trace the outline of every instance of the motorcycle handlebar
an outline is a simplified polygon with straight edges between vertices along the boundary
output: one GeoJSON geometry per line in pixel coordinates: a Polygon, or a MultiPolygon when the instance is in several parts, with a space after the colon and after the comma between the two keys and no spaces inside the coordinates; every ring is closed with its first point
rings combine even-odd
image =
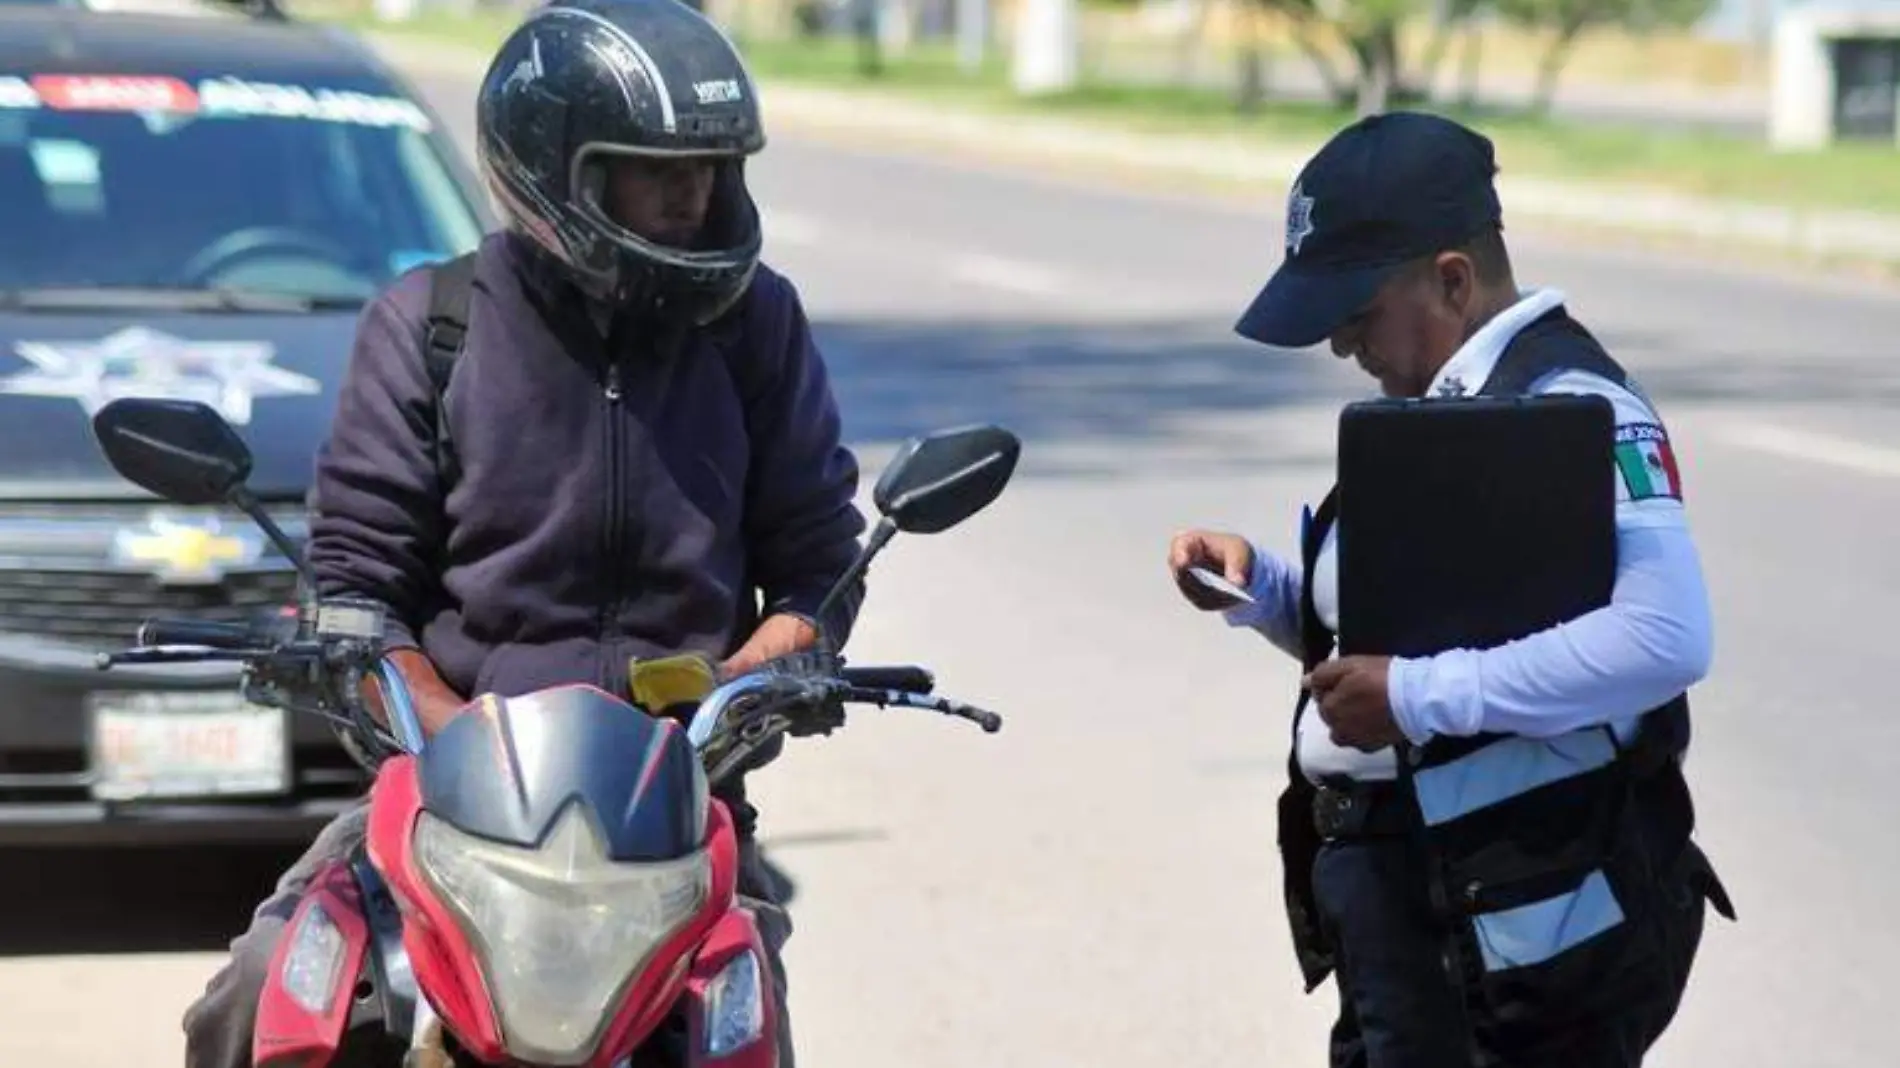
{"type": "Polygon", "coordinates": [[[719,733],[733,704],[753,698],[776,703],[817,705],[832,701],[927,709],[970,720],[990,734],[1001,729],[1002,718],[996,713],[943,698],[930,696],[929,689],[911,690],[895,687],[859,684],[867,679],[875,681],[893,680],[934,683],[926,669],[915,667],[895,668],[843,669],[838,676],[785,674],[769,672],[746,675],[721,684],[701,702],[688,727],[688,737],[696,747],[703,747],[719,733]]]}
{"type": "MultiPolygon", "coordinates": [[[[837,708],[846,702],[927,709],[975,722],[988,734],[999,731],[1003,719],[993,712],[926,693],[897,689],[853,685],[849,668],[835,674],[769,670],[751,673],[720,684],[700,702],[686,730],[692,746],[708,757],[708,775],[715,786],[746,767],[749,760],[782,734],[828,733],[842,721],[837,708]],[[736,705],[747,709],[737,720],[728,715],[736,705]]],[[[856,679],[918,681],[923,668],[857,671],[856,679]]]]}
{"type": "Polygon", "coordinates": [[[1001,729],[1002,717],[996,713],[957,701],[911,692],[854,687],[845,692],[844,699],[854,703],[874,704],[881,707],[891,705],[932,710],[974,722],[987,733],[995,733],[1001,729]]]}
{"type": "MultiPolygon", "coordinates": [[[[914,665],[843,667],[835,676],[764,672],[743,676],[718,686],[699,706],[687,731],[696,747],[703,747],[718,733],[733,702],[758,696],[775,703],[818,705],[833,701],[926,709],[970,720],[990,734],[1000,729],[1003,720],[996,713],[932,695],[936,681],[930,670],[914,665]]],[[[144,621],[137,632],[137,648],[100,657],[102,668],[115,663],[151,663],[246,658],[277,646],[285,638],[268,627],[197,620],[156,618],[144,621]]],[[[364,668],[380,683],[393,735],[402,747],[412,752],[421,747],[424,733],[405,679],[385,658],[364,668]]]]}
{"type": "Polygon", "coordinates": [[[220,650],[234,650],[248,648],[258,644],[258,636],[249,625],[200,620],[155,618],[141,622],[134,643],[141,647],[168,646],[199,646],[220,650]]]}
{"type": "Polygon", "coordinates": [[[895,690],[921,694],[930,694],[934,691],[935,679],[931,672],[921,666],[909,665],[886,666],[846,667],[841,672],[841,680],[851,686],[864,689],[895,690]]]}
{"type": "Polygon", "coordinates": [[[390,727],[398,743],[409,753],[419,752],[426,741],[426,735],[406,678],[390,659],[386,657],[377,660],[376,677],[384,700],[390,727]]]}

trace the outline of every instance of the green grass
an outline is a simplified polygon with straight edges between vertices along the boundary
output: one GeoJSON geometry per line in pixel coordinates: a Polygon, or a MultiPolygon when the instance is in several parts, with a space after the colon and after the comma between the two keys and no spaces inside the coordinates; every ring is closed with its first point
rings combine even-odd
{"type": "MultiPolygon", "coordinates": [[[[1463,120],[1494,139],[1504,175],[1605,181],[1715,197],[1815,208],[1828,207],[1900,213],[1900,150],[1893,146],[1843,145],[1806,153],[1776,153],[1754,139],[1725,133],[1577,124],[1518,115],[1433,108],[1463,120]]],[[[1204,90],[1090,85],[1053,97],[1022,101],[1008,92],[1007,69],[1000,56],[975,76],[962,73],[948,48],[916,47],[872,77],[859,72],[857,48],[851,41],[749,40],[739,41],[760,80],[843,88],[1007,113],[1065,115],[1127,129],[1223,135],[1306,154],[1352,118],[1350,111],[1326,106],[1271,102],[1243,115],[1226,95],[1204,90]]],[[[391,34],[413,34],[483,49],[494,48],[512,21],[485,13],[467,19],[431,14],[411,23],[374,27],[391,34]]],[[[367,21],[343,18],[359,28],[369,28],[367,21]]]]}

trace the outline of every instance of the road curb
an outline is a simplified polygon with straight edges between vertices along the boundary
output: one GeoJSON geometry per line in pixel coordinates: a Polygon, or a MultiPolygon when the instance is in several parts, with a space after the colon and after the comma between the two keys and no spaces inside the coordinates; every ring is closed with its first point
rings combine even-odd
{"type": "MultiPolygon", "coordinates": [[[[771,82],[763,85],[767,127],[815,130],[831,134],[876,135],[916,145],[1068,164],[1091,163],[1161,176],[1176,175],[1260,186],[1264,195],[1279,198],[1317,144],[1298,151],[1267,148],[1233,138],[1135,133],[1088,121],[1013,114],[1007,115],[795,83],[771,82]]],[[[1841,257],[1900,264],[1900,216],[1705,199],[1648,188],[1575,183],[1500,175],[1499,193],[1513,215],[1619,231],[1737,244],[1816,257],[1841,257]]],[[[474,50],[396,35],[369,33],[364,36],[396,67],[443,73],[481,73],[486,59],[474,50]]]]}

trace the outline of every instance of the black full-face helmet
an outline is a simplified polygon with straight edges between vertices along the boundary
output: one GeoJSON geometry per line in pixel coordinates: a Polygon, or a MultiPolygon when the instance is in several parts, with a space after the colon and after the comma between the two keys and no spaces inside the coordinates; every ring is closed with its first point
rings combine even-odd
{"type": "Polygon", "coordinates": [[[704,16],[678,0],[556,0],[532,11],[502,45],[479,90],[477,119],[479,164],[509,224],[598,306],[681,323],[702,324],[717,318],[743,294],[756,270],[761,242],[759,217],[744,181],[744,160],[766,144],[753,80],[732,42],[704,16]],[[609,165],[617,157],[708,160],[716,164],[710,208],[700,239],[692,248],[670,247],[642,237],[610,217],[605,207],[609,165]]]}

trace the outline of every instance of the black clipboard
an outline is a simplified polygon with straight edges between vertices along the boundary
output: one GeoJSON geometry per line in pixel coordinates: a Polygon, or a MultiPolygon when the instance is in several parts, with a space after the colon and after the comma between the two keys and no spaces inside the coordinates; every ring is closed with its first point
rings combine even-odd
{"type": "Polygon", "coordinates": [[[1560,394],[1520,398],[1449,398],[1361,401],[1342,410],[1338,433],[1338,594],[1341,653],[1419,657],[1454,648],[1490,648],[1534,633],[1608,604],[1616,577],[1614,415],[1609,401],[1601,396],[1560,394]]]}

